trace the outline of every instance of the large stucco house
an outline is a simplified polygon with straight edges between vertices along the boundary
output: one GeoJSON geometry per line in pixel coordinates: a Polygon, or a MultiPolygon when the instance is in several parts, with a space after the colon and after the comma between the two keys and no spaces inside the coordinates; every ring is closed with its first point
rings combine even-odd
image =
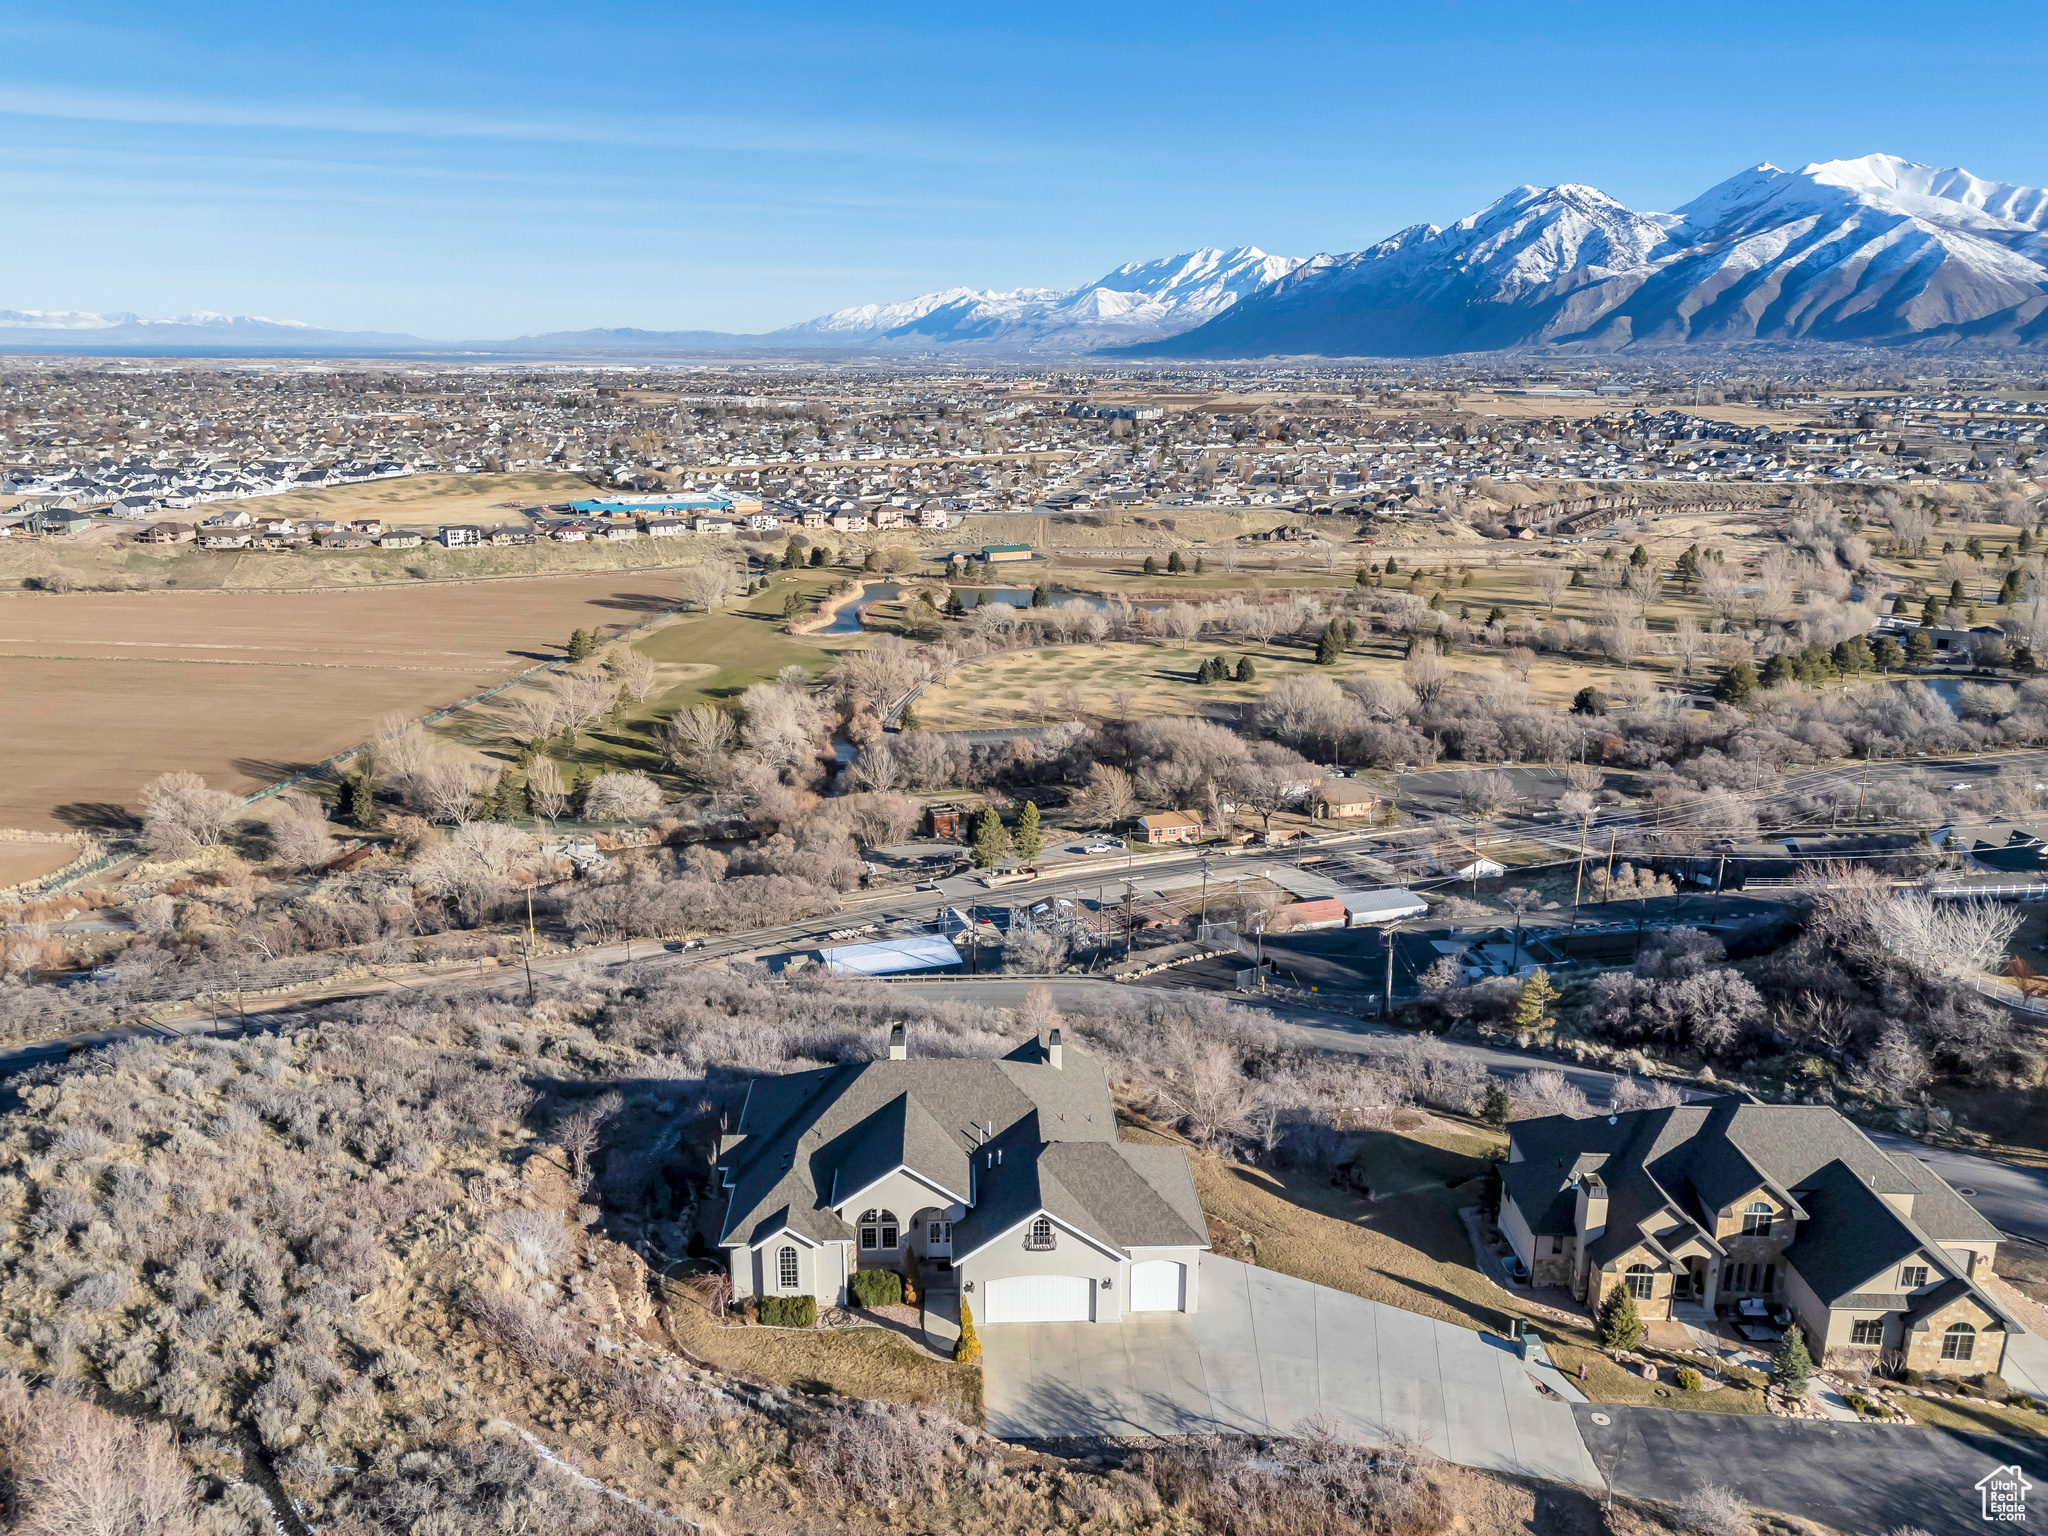
{"type": "Polygon", "coordinates": [[[1107,1081],[1096,1063],[1063,1045],[1057,1029],[998,1060],[912,1057],[898,1026],[883,1059],[756,1080],[719,1151],[718,1172],[729,1198],[721,1235],[736,1298],[811,1295],[823,1306],[847,1303],[849,1277],[860,1267],[918,1267],[927,1286],[957,1284],[979,1324],[1073,1321],[1116,1322],[1132,1312],[1197,1310],[1197,1256],[1209,1243],[1185,1154],[1176,1147],[1120,1142],[1107,1081]]]}
{"type": "Polygon", "coordinates": [[[1735,1096],[1695,1104],[1595,1118],[1550,1117],[1514,1124],[1502,1177],[1501,1229],[1537,1284],[1565,1286],[1596,1310],[1617,1287],[1628,1287],[1646,1319],[1701,1320],[1753,1299],[1790,1309],[1817,1359],[1832,1363],[1893,1361],[1929,1373],[1963,1376],[1999,1370],[2012,1321],[1984,1286],[2001,1234],[1939,1177],[1916,1159],[1890,1157],[1849,1120],[1825,1106],[1766,1106],[1735,1096]]]}

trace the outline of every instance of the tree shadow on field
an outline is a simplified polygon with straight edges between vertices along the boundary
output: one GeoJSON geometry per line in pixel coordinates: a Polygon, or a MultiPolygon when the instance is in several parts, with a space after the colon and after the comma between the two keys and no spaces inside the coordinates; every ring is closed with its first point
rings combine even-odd
{"type": "Polygon", "coordinates": [[[231,760],[231,767],[238,773],[259,781],[264,786],[313,772],[318,765],[290,760],[244,757],[231,760]]]}
{"type": "Polygon", "coordinates": [[[78,830],[113,833],[131,833],[141,831],[143,821],[121,804],[112,802],[71,802],[53,807],[51,815],[67,826],[78,830]]]}
{"type": "Polygon", "coordinates": [[[590,600],[589,606],[601,608],[618,609],[640,613],[658,613],[681,605],[678,597],[636,593],[614,593],[609,597],[590,600]]]}

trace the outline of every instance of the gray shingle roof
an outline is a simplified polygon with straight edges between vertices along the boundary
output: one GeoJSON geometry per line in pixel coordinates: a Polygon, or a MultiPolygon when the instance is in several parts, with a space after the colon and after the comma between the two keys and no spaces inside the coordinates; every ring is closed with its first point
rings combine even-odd
{"type": "Polygon", "coordinates": [[[947,1204],[943,1190],[974,1204],[955,1230],[955,1251],[962,1254],[1042,1210],[1109,1247],[1206,1245],[1205,1227],[1184,1154],[1176,1148],[1120,1144],[1107,1081],[1094,1061],[1069,1046],[1055,1069],[1034,1039],[1001,1060],[920,1057],[880,1061],[761,1079],[753,1085],[739,1123],[722,1144],[721,1164],[731,1191],[720,1245],[756,1245],[787,1229],[817,1242],[850,1241],[854,1233],[833,1209],[901,1167],[935,1187],[933,1204],[947,1204]]]}

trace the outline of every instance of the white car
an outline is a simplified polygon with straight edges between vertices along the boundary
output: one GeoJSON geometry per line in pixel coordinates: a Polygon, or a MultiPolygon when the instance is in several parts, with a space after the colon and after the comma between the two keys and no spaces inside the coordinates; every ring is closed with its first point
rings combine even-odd
{"type": "Polygon", "coordinates": [[[1100,841],[1088,844],[1084,847],[1083,852],[1091,854],[1110,853],[1124,850],[1124,844],[1106,841],[1100,841]]]}
{"type": "Polygon", "coordinates": [[[1967,782],[1957,782],[1950,786],[1950,792],[1969,790],[1972,786],[1967,782]]]}

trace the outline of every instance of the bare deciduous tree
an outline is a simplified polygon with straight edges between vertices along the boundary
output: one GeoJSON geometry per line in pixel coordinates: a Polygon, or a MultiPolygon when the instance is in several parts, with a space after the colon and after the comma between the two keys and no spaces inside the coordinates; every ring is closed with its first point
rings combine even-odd
{"type": "Polygon", "coordinates": [[[654,816],[660,809],[662,797],[659,787],[645,775],[637,772],[602,773],[592,781],[586,794],[584,814],[587,819],[601,821],[624,820],[643,820],[654,816]]]}
{"type": "Polygon", "coordinates": [[[200,848],[218,845],[233,825],[240,802],[227,792],[210,789],[202,776],[185,771],[162,774],[145,785],[140,796],[145,821],[143,836],[145,844],[153,851],[169,857],[184,857],[200,848]]]}
{"type": "Polygon", "coordinates": [[[289,794],[281,796],[268,830],[273,861],[289,869],[302,870],[324,863],[332,854],[332,842],[326,813],[318,803],[301,794],[289,794]]]}
{"type": "Polygon", "coordinates": [[[526,786],[535,810],[540,817],[550,820],[560,819],[567,806],[569,788],[561,771],[551,759],[537,758],[528,769],[526,786]]]}

